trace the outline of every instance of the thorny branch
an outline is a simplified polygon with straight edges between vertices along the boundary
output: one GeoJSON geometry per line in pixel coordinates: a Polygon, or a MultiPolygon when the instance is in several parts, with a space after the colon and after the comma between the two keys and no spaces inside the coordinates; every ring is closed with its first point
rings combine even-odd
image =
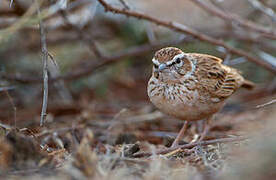
{"type": "MultiPolygon", "coordinates": [[[[40,32],[42,53],[43,69],[43,100],[41,113],[40,126],[43,126],[47,115],[48,96],[48,53],[46,41],[46,37],[45,30],[43,22],[43,21],[40,17],[39,26],[40,32]]],[[[38,2],[36,1],[37,7],[37,11],[39,18],[40,16],[40,10],[38,2]]]]}
{"type": "Polygon", "coordinates": [[[164,21],[154,17],[138,12],[126,9],[122,9],[114,7],[108,4],[106,1],[102,0],[98,0],[102,5],[105,9],[107,11],[109,11],[113,13],[121,14],[132,17],[149,21],[158,25],[163,26],[176,31],[179,32],[189,34],[198,39],[218,46],[221,46],[228,50],[228,52],[236,54],[242,56],[246,58],[250,61],[255,63],[269,70],[274,73],[276,73],[276,68],[271,66],[272,65],[260,59],[253,56],[242,50],[234,48],[234,47],[228,45],[221,40],[218,40],[212,37],[196,31],[182,24],[175,22],[168,21],[164,21]]]}

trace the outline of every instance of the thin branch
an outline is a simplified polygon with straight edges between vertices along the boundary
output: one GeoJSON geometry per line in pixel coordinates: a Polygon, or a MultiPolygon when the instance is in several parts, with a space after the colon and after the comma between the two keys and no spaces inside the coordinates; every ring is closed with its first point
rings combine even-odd
{"type": "Polygon", "coordinates": [[[9,8],[10,7],[11,9],[13,2],[13,0],[10,0],[9,8]]]}
{"type": "Polygon", "coordinates": [[[130,8],[127,3],[123,0],[119,0],[119,2],[123,5],[125,9],[130,9],[130,8]]]}
{"type": "MultiPolygon", "coordinates": [[[[57,91],[61,98],[61,102],[63,102],[63,104],[72,104],[73,100],[72,96],[70,92],[66,87],[63,79],[60,80],[53,83],[57,91]]],[[[60,70],[59,66],[57,62],[52,55],[48,52],[49,57],[51,61],[48,62],[48,68],[50,76],[51,77],[55,77],[60,75],[60,70]]]]}
{"type": "Polygon", "coordinates": [[[62,10],[60,11],[62,18],[63,16],[64,21],[66,24],[68,26],[77,32],[79,37],[83,40],[84,40],[85,43],[89,45],[90,48],[94,53],[97,57],[102,57],[104,56],[99,49],[95,41],[91,36],[87,36],[85,32],[83,32],[83,30],[79,27],[70,22],[70,19],[68,17],[67,12],[66,10],[62,10]]]}
{"type": "Polygon", "coordinates": [[[212,144],[222,143],[233,142],[245,140],[247,138],[241,137],[235,137],[233,138],[225,138],[210,140],[204,141],[193,143],[181,145],[174,147],[161,150],[159,150],[153,153],[151,152],[143,152],[137,153],[133,155],[134,158],[147,157],[153,155],[165,154],[178,149],[188,149],[192,148],[196,146],[204,146],[212,144]]]}
{"type": "Polygon", "coordinates": [[[5,129],[8,130],[15,129],[15,128],[9,125],[4,124],[0,122],[0,127],[5,129]]]}
{"type": "Polygon", "coordinates": [[[147,23],[146,26],[146,32],[149,42],[152,43],[156,42],[157,39],[153,30],[152,25],[151,27],[152,24],[147,23]]]}
{"type": "Polygon", "coordinates": [[[276,103],[276,99],[274,99],[266,103],[259,105],[256,106],[257,110],[259,108],[262,108],[273,104],[276,103]]]}
{"type": "Polygon", "coordinates": [[[202,33],[200,33],[182,24],[175,22],[168,21],[164,21],[154,17],[138,12],[130,10],[117,8],[110,5],[104,0],[98,0],[102,5],[105,9],[107,11],[109,11],[113,13],[122,14],[128,16],[134,17],[140,19],[146,20],[161,26],[174,30],[178,32],[189,34],[198,39],[218,46],[221,46],[228,50],[228,52],[243,56],[248,59],[248,60],[257,64],[271,71],[271,72],[276,73],[276,68],[272,67],[269,63],[265,62],[262,60],[253,56],[242,50],[234,48],[234,47],[228,45],[221,40],[218,40],[202,33]]]}
{"type": "Polygon", "coordinates": [[[258,54],[263,59],[267,62],[268,62],[274,67],[276,67],[276,58],[274,56],[263,51],[259,51],[258,54]]]}
{"type": "Polygon", "coordinates": [[[14,101],[12,97],[9,93],[8,90],[4,90],[5,94],[6,94],[11,105],[13,109],[14,113],[14,126],[16,129],[17,125],[17,108],[14,101]]]}
{"type": "Polygon", "coordinates": [[[0,92],[3,91],[7,91],[15,89],[15,87],[13,86],[9,87],[0,87],[0,92]]]}
{"type": "Polygon", "coordinates": [[[256,32],[265,34],[268,37],[274,39],[276,39],[276,34],[275,30],[272,29],[274,28],[267,28],[262,25],[259,25],[251,21],[246,20],[236,15],[229,12],[227,12],[224,10],[222,10],[213,5],[209,4],[211,3],[206,3],[206,1],[200,0],[190,0],[193,2],[203,9],[209,13],[214,15],[220,18],[230,22],[235,23],[243,27],[256,32]]]}
{"type": "MultiPolygon", "coordinates": [[[[46,37],[45,30],[43,22],[44,21],[40,18],[39,19],[39,25],[41,41],[42,58],[43,64],[43,98],[42,109],[41,113],[40,126],[43,126],[47,115],[48,96],[48,53],[46,41],[46,37]]],[[[37,1],[38,0],[36,0],[38,17],[41,17],[39,5],[37,1]]]]}
{"type": "Polygon", "coordinates": [[[276,22],[276,14],[272,8],[266,6],[259,1],[257,0],[248,0],[248,2],[250,2],[254,8],[258,9],[259,10],[266,15],[271,18],[273,22],[276,22]]]}
{"type": "Polygon", "coordinates": [[[238,41],[241,41],[247,44],[251,45],[253,44],[259,48],[267,51],[271,51],[272,53],[276,51],[276,45],[275,45],[269,41],[268,41],[264,39],[259,38],[252,36],[245,32],[241,33],[235,33],[231,32],[233,33],[225,34],[224,37],[229,39],[233,39],[233,38],[238,41]]]}

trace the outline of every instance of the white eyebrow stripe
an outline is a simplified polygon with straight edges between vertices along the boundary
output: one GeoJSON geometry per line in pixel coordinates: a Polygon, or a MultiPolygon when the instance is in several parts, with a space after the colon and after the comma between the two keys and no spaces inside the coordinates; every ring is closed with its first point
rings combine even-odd
{"type": "Polygon", "coordinates": [[[166,61],[166,65],[168,65],[168,66],[172,64],[176,61],[177,58],[183,58],[185,55],[185,53],[179,53],[181,54],[177,54],[176,57],[175,55],[173,59],[167,62],[166,61]]]}
{"type": "Polygon", "coordinates": [[[153,63],[159,66],[160,65],[159,61],[153,58],[152,61],[153,63]]]}
{"type": "MultiPolygon", "coordinates": [[[[182,58],[186,56],[185,53],[179,53],[181,54],[177,54],[176,57],[175,55],[173,59],[167,62],[166,63],[167,66],[171,65],[175,62],[177,58],[182,58]]],[[[154,58],[152,60],[153,63],[159,66],[161,63],[157,60],[154,58]]]]}

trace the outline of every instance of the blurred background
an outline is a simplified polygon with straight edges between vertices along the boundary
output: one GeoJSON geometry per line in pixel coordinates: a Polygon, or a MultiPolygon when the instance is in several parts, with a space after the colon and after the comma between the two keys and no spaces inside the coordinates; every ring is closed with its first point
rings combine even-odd
{"type": "MultiPolygon", "coordinates": [[[[143,106],[148,103],[146,92],[147,81],[151,74],[151,59],[155,51],[166,46],[175,46],[180,48],[185,52],[194,52],[210,54],[225,59],[225,63],[239,69],[246,78],[258,84],[258,89],[264,88],[272,92],[275,88],[275,74],[247,60],[243,57],[228,52],[225,48],[216,46],[196,39],[188,34],[181,34],[164,27],[158,26],[151,22],[106,12],[98,1],[90,0],[71,1],[67,0],[55,1],[49,1],[41,3],[43,20],[45,24],[48,50],[52,57],[48,60],[50,77],[64,76],[59,81],[49,82],[49,113],[58,106],[68,105],[74,108],[81,99],[90,103],[97,100],[103,101],[107,100],[111,103],[101,103],[97,106],[104,104],[114,104],[115,112],[122,108],[137,106],[143,106]],[[113,62],[100,65],[105,59],[101,57],[105,57],[113,62]]],[[[32,0],[23,0],[9,1],[2,0],[0,8],[1,46],[1,88],[8,88],[18,112],[18,123],[25,121],[27,117],[21,118],[20,112],[28,109],[28,114],[32,114],[27,121],[34,120],[36,114],[38,117],[42,100],[42,60],[40,40],[36,11],[29,9],[34,5],[32,0]]],[[[170,3],[164,0],[154,1],[121,1],[106,1],[119,8],[128,8],[134,11],[138,11],[163,20],[178,22],[199,32],[222,40],[227,44],[245,51],[249,54],[269,63],[275,68],[275,55],[276,51],[275,36],[270,38],[263,34],[243,27],[234,21],[228,21],[210,13],[193,1],[187,0],[183,1],[175,0],[170,3]]],[[[208,6],[216,8],[257,24],[275,31],[275,14],[267,15],[252,1],[242,0],[244,1],[234,0],[228,1],[215,0],[208,2],[208,6]]],[[[3,111],[0,116],[6,122],[12,122],[14,109],[5,94],[1,92],[1,99],[0,106],[3,111]]],[[[276,5],[274,0],[261,1],[261,6],[273,9],[276,5]]],[[[269,95],[264,91],[262,95],[269,95]]]]}
{"type": "MultiPolygon", "coordinates": [[[[41,1],[25,0],[0,0],[0,122],[7,128],[26,128],[34,134],[39,135],[41,141],[55,131],[62,137],[68,132],[63,129],[60,134],[60,128],[69,128],[77,129],[75,134],[77,141],[82,141],[84,129],[92,129],[98,142],[105,144],[115,144],[132,143],[138,141],[146,141],[152,144],[164,144],[164,134],[175,136],[181,126],[181,122],[156,111],[155,107],[149,102],[146,91],[147,82],[151,75],[152,64],[151,60],[156,50],[168,46],[174,46],[180,48],[185,52],[194,52],[208,54],[222,58],[225,64],[239,69],[244,77],[256,83],[256,87],[253,91],[241,90],[234,94],[217,118],[218,124],[209,137],[211,139],[231,134],[239,135],[244,133],[246,129],[260,127],[266,119],[275,120],[276,75],[276,0],[170,0],[108,0],[104,1],[113,7],[127,11],[140,12],[164,21],[170,21],[179,23],[197,33],[209,36],[221,41],[230,46],[244,51],[258,61],[267,64],[271,68],[265,68],[238,54],[232,53],[223,47],[198,39],[187,33],[180,33],[168,28],[158,26],[153,22],[135,18],[106,11],[101,2],[96,0],[45,0],[41,1]],[[43,65],[41,47],[41,36],[39,26],[40,19],[44,25],[48,54],[49,91],[47,115],[44,127],[39,127],[40,116],[43,96],[43,65]],[[120,121],[127,122],[140,122],[131,126],[127,123],[121,126],[120,121]],[[122,135],[123,132],[132,132],[132,134],[122,135]],[[104,132],[111,126],[109,133],[104,132]],[[40,14],[37,13],[37,6],[40,10],[40,14]],[[50,132],[52,128],[58,129],[50,132]]],[[[60,149],[57,145],[47,145],[55,150],[60,149]]],[[[74,150],[64,148],[69,152],[74,150]]],[[[192,139],[192,135],[186,139],[192,139]]]]}

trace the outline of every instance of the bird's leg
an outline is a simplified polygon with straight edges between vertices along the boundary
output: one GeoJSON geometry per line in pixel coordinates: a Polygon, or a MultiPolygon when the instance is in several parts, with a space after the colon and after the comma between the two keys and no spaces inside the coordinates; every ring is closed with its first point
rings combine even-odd
{"type": "Polygon", "coordinates": [[[196,121],[194,122],[196,126],[196,133],[199,134],[203,132],[205,120],[198,120],[200,121],[196,121]]]}
{"type": "Polygon", "coordinates": [[[188,126],[188,121],[185,121],[181,129],[173,143],[171,147],[175,147],[175,146],[179,145],[179,142],[183,137],[188,126]]]}
{"type": "Polygon", "coordinates": [[[210,123],[212,119],[213,116],[211,116],[207,118],[204,122],[204,129],[198,141],[199,142],[203,140],[206,136],[210,129],[210,123]]]}

